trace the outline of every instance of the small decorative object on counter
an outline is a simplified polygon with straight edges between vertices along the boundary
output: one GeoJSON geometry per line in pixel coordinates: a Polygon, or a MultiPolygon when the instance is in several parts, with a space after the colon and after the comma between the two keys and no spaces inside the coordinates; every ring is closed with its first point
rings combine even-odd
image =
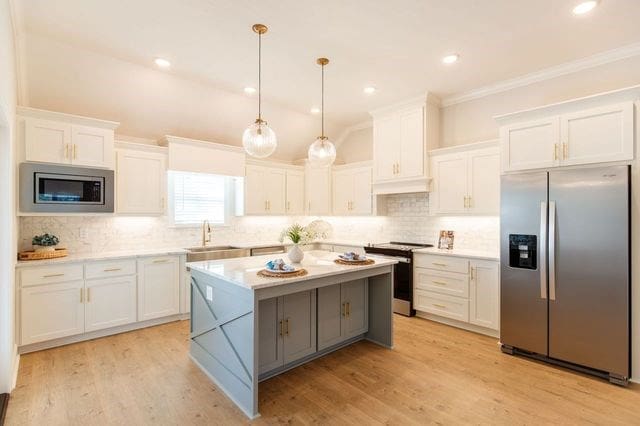
{"type": "Polygon", "coordinates": [[[266,268],[269,270],[273,272],[291,272],[295,271],[295,267],[291,265],[286,264],[283,260],[284,259],[275,259],[277,260],[272,260],[268,262],[267,261],[266,268]]]}
{"type": "Polygon", "coordinates": [[[367,259],[366,255],[353,252],[346,252],[345,254],[340,254],[334,262],[338,264],[347,265],[370,265],[376,262],[372,259],[367,259]]]}
{"type": "Polygon", "coordinates": [[[304,268],[296,267],[286,264],[283,259],[275,259],[267,262],[264,269],[257,272],[257,275],[270,278],[288,278],[304,276],[308,273],[304,268]]]}
{"type": "Polygon", "coordinates": [[[366,256],[362,254],[359,254],[355,252],[346,252],[342,254],[338,256],[343,260],[350,261],[355,261],[366,260],[366,256]]]}
{"type": "Polygon", "coordinates": [[[59,243],[59,239],[57,236],[46,233],[42,235],[33,236],[32,243],[35,252],[51,252],[55,251],[55,246],[59,243]]]}
{"type": "Polygon", "coordinates": [[[313,242],[316,236],[315,232],[296,223],[282,231],[280,238],[280,242],[284,242],[285,239],[289,239],[294,244],[288,252],[288,256],[291,262],[296,263],[300,263],[304,257],[304,253],[299,246],[299,244],[307,244],[313,242]]]}
{"type": "Polygon", "coordinates": [[[441,230],[439,236],[438,247],[439,249],[443,249],[452,250],[454,246],[454,231],[451,231],[441,230]]]}

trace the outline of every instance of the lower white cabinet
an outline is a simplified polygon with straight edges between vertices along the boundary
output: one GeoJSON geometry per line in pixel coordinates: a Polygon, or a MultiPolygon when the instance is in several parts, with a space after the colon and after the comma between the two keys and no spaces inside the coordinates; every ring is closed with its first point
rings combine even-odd
{"type": "Polygon", "coordinates": [[[357,280],[355,281],[324,287],[318,289],[318,350],[322,350],[367,332],[368,328],[368,286],[366,280],[357,280]]]}
{"type": "Polygon", "coordinates": [[[86,280],[85,309],[85,332],[89,332],[131,323],[137,321],[136,312],[136,275],[122,276],[109,278],[86,280]]]}
{"type": "Polygon", "coordinates": [[[316,352],[316,289],[259,301],[259,374],[265,373],[310,355],[316,352]]]}
{"type": "Polygon", "coordinates": [[[469,313],[469,322],[473,324],[492,329],[499,329],[499,263],[490,261],[470,260],[469,313]]]}
{"type": "Polygon", "coordinates": [[[176,256],[164,256],[138,260],[138,287],[137,292],[138,296],[137,300],[138,304],[138,321],[142,321],[171,315],[178,314],[180,310],[179,301],[180,285],[179,276],[179,258],[176,256]]]}
{"type": "Polygon", "coordinates": [[[21,326],[21,345],[30,344],[83,333],[85,326],[85,308],[83,302],[84,280],[67,282],[22,288],[20,296],[21,326]]]}
{"type": "Polygon", "coordinates": [[[443,255],[414,253],[414,308],[419,311],[493,330],[499,330],[499,261],[482,260],[443,255]]]}

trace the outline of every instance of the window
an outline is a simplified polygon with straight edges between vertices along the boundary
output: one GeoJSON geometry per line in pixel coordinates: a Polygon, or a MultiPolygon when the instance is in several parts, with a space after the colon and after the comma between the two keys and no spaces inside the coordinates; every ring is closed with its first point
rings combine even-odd
{"type": "Polygon", "coordinates": [[[216,175],[187,172],[169,171],[169,180],[170,212],[172,212],[174,225],[188,225],[201,224],[205,219],[211,223],[224,225],[227,221],[231,205],[231,189],[232,178],[216,175]]]}

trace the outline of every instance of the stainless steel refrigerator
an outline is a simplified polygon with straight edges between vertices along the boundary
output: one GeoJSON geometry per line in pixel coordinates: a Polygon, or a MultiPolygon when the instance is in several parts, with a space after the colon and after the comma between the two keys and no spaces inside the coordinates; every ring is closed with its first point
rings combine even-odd
{"type": "Polygon", "coordinates": [[[612,383],[627,384],[630,373],[630,166],[612,166],[555,171],[545,171],[502,176],[501,189],[501,319],[500,337],[503,352],[530,356],[608,378],[612,383]]]}

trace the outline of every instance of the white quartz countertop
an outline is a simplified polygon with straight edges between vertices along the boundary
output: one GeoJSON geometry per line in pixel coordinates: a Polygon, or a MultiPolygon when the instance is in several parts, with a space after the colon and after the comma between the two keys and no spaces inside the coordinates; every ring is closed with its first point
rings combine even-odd
{"type": "Polygon", "coordinates": [[[479,259],[484,260],[499,261],[500,257],[499,252],[475,250],[457,249],[448,250],[433,247],[429,248],[418,249],[414,250],[414,254],[427,254],[449,256],[469,258],[479,259]]]}
{"type": "MultiPolygon", "coordinates": [[[[264,268],[267,262],[276,258],[276,255],[269,255],[230,259],[187,263],[188,268],[208,274],[226,281],[251,290],[256,290],[280,285],[343,274],[359,270],[375,268],[394,264],[398,262],[392,259],[370,256],[377,263],[370,265],[341,265],[333,262],[338,257],[338,253],[316,250],[306,252],[300,266],[309,271],[307,275],[301,277],[283,278],[269,278],[260,276],[256,273],[264,268]]],[[[283,258],[286,262],[288,259],[283,258]]]]}
{"type": "Polygon", "coordinates": [[[90,261],[111,260],[123,258],[160,256],[165,255],[186,255],[187,251],[181,248],[168,248],[162,249],[148,249],[106,252],[94,253],[73,253],[61,258],[24,261],[18,261],[15,267],[26,267],[77,262],[90,261]]]}

